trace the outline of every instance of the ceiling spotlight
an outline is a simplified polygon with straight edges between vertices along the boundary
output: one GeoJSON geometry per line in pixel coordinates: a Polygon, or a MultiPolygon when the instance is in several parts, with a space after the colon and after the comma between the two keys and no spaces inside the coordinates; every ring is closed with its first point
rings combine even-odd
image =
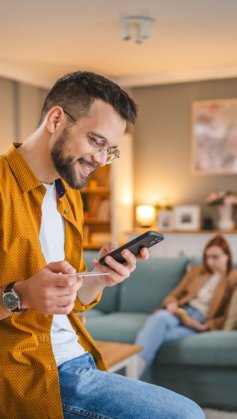
{"type": "Polygon", "coordinates": [[[128,22],[126,20],[122,20],[121,18],[120,26],[122,37],[124,41],[126,41],[130,39],[130,35],[128,26],[128,22]]]}
{"type": "Polygon", "coordinates": [[[131,34],[132,30],[135,31],[135,39],[136,43],[142,43],[144,39],[148,38],[149,37],[149,33],[150,27],[152,22],[155,20],[151,18],[146,16],[126,16],[121,18],[120,23],[120,27],[121,31],[122,39],[126,41],[131,39],[131,34]]]}

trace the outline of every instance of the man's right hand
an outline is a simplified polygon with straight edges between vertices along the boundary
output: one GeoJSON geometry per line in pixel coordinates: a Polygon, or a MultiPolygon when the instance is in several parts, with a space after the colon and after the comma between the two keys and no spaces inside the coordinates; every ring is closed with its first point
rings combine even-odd
{"type": "Polygon", "coordinates": [[[77,297],[77,292],[80,288],[82,284],[82,278],[76,275],[72,275],[77,271],[66,261],[62,261],[58,262],[53,262],[47,265],[42,269],[31,277],[30,279],[17,282],[14,286],[15,291],[19,294],[21,301],[21,306],[25,309],[32,308],[44,313],[51,314],[69,314],[73,309],[75,300],[77,297]]]}

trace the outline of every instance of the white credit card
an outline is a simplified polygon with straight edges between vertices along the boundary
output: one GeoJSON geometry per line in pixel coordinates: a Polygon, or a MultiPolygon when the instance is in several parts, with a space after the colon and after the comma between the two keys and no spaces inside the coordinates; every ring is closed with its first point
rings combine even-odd
{"type": "Polygon", "coordinates": [[[105,273],[96,271],[92,271],[88,272],[76,272],[68,275],[74,275],[86,277],[87,276],[101,276],[110,275],[110,273],[108,272],[105,273]]]}

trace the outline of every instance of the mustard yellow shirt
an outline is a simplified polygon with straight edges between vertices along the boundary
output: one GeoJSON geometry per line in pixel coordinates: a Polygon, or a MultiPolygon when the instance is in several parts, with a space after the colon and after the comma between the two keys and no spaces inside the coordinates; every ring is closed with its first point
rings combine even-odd
{"type": "MultiPolygon", "coordinates": [[[[63,414],[61,404],[58,373],[51,345],[50,332],[53,317],[33,309],[29,309],[21,313],[14,314],[0,321],[0,418],[9,419],[63,419],[63,414]]],[[[39,239],[39,234],[41,219],[41,207],[45,192],[45,188],[31,170],[17,150],[18,144],[13,144],[0,158],[0,288],[13,281],[26,280],[46,265],[39,239]]],[[[57,179],[56,184],[58,195],[58,210],[65,220],[66,229],[65,250],[65,259],[71,263],[78,271],[86,271],[86,266],[83,260],[82,241],[83,210],[80,192],[72,189],[63,181],[57,179]]],[[[94,303],[88,306],[83,306],[78,299],[73,310],[68,317],[75,331],[79,336],[80,344],[91,353],[100,369],[106,369],[103,360],[93,340],[76,315],[76,311],[81,311],[89,309],[99,301],[100,295],[94,303]]]]}

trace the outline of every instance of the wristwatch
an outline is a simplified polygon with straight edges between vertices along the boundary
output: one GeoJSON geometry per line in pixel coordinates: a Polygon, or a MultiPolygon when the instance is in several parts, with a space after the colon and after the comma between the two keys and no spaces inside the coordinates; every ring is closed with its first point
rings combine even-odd
{"type": "Polygon", "coordinates": [[[21,304],[19,295],[16,292],[13,287],[14,287],[15,282],[12,282],[8,284],[3,292],[2,297],[2,301],[4,308],[14,313],[17,312],[21,312],[25,310],[21,308],[21,304]]]}

